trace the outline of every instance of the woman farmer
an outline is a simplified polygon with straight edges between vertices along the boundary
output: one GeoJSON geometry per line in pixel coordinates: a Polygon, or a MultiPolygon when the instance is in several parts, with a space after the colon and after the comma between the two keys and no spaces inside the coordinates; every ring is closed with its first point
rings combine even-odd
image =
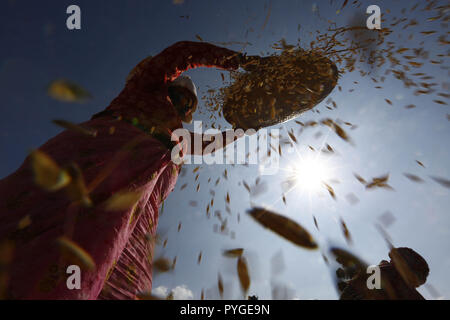
{"type": "MultiPolygon", "coordinates": [[[[382,260],[378,266],[380,270],[380,288],[376,289],[372,289],[368,288],[368,279],[370,276],[365,270],[353,275],[349,281],[343,283],[343,290],[340,297],[341,300],[424,300],[424,297],[415,289],[425,283],[429,273],[429,267],[425,259],[418,253],[411,248],[403,247],[392,248],[389,253],[390,261],[382,260]]],[[[339,272],[343,272],[342,268],[339,272]]]]}
{"type": "Polygon", "coordinates": [[[171,141],[171,133],[182,126],[182,121],[190,122],[197,103],[195,86],[189,78],[179,78],[182,72],[195,67],[214,67],[233,71],[249,60],[239,53],[206,43],[178,42],[154,57],[145,59],[132,71],[123,90],[106,109],[79,126],[65,124],[69,129],[51,139],[28,157],[17,171],[0,181],[0,243],[1,251],[0,292],[6,299],[134,299],[138,293],[151,290],[153,241],[156,232],[159,206],[174,188],[180,169],[171,159],[171,150],[176,142],[171,141]],[[73,263],[81,268],[80,286],[70,287],[68,269],[73,263]],[[61,171],[55,176],[55,168],[61,171]]]}

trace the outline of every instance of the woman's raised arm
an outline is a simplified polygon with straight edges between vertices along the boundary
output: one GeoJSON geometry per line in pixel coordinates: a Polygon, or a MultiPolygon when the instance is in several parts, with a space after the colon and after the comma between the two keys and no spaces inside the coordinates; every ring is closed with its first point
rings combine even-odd
{"type": "Polygon", "coordinates": [[[226,70],[234,70],[238,69],[244,57],[241,53],[207,43],[203,42],[180,41],[169,47],[151,59],[146,59],[139,64],[136,68],[135,73],[129,80],[127,84],[139,88],[145,89],[156,88],[174,80],[183,72],[193,68],[202,67],[214,67],[226,70]]]}

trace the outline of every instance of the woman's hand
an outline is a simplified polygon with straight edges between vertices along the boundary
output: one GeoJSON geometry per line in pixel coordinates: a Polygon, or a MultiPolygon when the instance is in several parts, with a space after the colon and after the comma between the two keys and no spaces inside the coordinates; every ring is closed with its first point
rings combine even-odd
{"type": "Polygon", "coordinates": [[[249,72],[256,70],[261,62],[262,58],[259,56],[252,56],[242,55],[240,61],[240,67],[249,72]]]}
{"type": "Polygon", "coordinates": [[[243,129],[239,130],[228,130],[214,134],[207,135],[190,132],[190,137],[189,141],[185,141],[184,136],[181,142],[183,147],[187,154],[196,155],[206,155],[210,153],[221,149],[234,142],[245,135],[243,129]],[[197,140],[200,144],[196,147],[195,143],[197,140]],[[208,150],[205,149],[209,146],[208,150]],[[214,148],[212,147],[214,144],[214,148]]]}
{"type": "Polygon", "coordinates": [[[261,57],[256,55],[252,56],[241,55],[240,60],[240,67],[249,72],[251,72],[255,71],[262,65],[268,64],[270,60],[272,57],[271,56],[265,57],[261,57]]]}

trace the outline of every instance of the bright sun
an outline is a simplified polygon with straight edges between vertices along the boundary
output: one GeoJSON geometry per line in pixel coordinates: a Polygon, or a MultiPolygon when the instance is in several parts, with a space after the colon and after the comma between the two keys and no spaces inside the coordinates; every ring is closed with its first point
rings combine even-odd
{"type": "Polygon", "coordinates": [[[324,159],[317,157],[305,157],[307,158],[302,158],[293,166],[292,171],[292,175],[295,180],[296,187],[298,187],[306,191],[317,191],[324,187],[323,183],[331,178],[331,171],[329,166],[324,159]]]}

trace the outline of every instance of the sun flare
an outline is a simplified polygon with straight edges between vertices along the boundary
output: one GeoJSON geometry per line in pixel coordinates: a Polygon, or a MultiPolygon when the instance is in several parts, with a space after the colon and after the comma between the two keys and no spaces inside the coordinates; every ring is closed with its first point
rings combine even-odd
{"type": "Polygon", "coordinates": [[[319,157],[307,157],[299,160],[292,168],[292,177],[295,181],[296,187],[306,191],[313,192],[318,191],[324,187],[324,182],[330,179],[332,174],[331,169],[327,162],[319,157]]]}

